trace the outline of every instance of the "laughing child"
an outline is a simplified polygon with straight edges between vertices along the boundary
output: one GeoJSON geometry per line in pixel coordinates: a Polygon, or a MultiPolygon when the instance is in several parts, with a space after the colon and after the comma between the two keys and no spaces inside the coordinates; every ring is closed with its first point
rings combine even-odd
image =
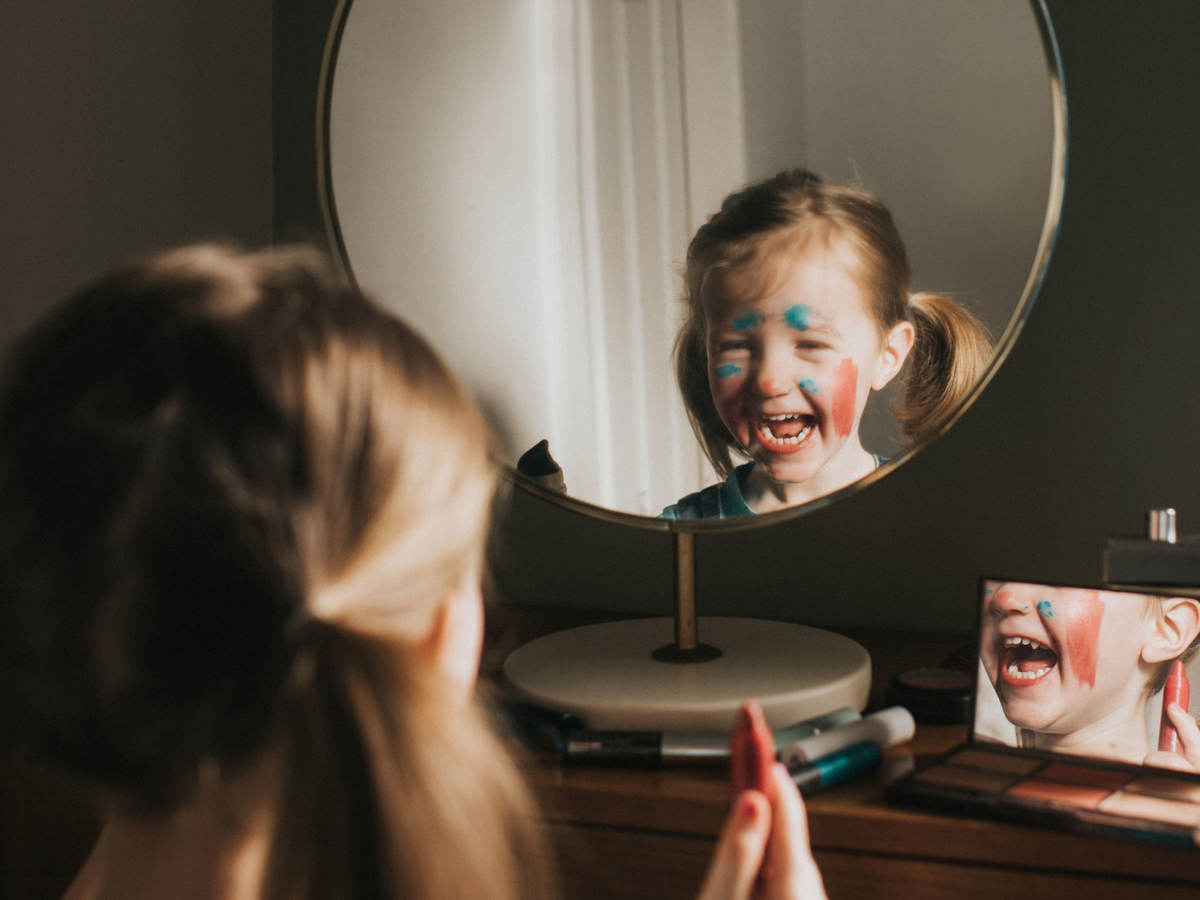
{"type": "MultiPolygon", "coordinates": [[[[1016,729],[1016,743],[1020,746],[1141,763],[1200,768],[1200,731],[1187,711],[1176,706],[1167,713],[1180,734],[1181,755],[1154,751],[1148,735],[1147,710],[1151,696],[1161,690],[1171,663],[1179,657],[1186,663],[1196,651],[1200,625],[1200,600],[1184,597],[1166,597],[1034,584],[989,582],[984,591],[980,663],[1007,719],[1016,729]]],[[[986,702],[985,683],[980,679],[980,700],[986,702]]]]}
{"type": "Polygon", "coordinates": [[[874,196],[857,188],[826,184],[807,170],[790,170],[732,194],[694,237],[688,249],[684,289],[685,319],[675,346],[676,373],[693,428],[722,482],[686,497],[662,512],[668,518],[720,518],[767,512],[827,495],[871,473],[883,460],[862,447],[858,427],[869,396],[904,372],[904,398],[895,413],[906,438],[912,442],[937,429],[974,388],[990,358],[992,346],[981,324],[958,302],[930,294],[909,295],[909,262],[890,213],[874,196]],[[733,454],[750,460],[734,467],[733,454]]]}

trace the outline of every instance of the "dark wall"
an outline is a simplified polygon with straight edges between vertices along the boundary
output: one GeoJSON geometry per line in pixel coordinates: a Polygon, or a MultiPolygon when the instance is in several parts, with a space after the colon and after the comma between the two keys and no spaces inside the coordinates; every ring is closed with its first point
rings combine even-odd
{"type": "Polygon", "coordinates": [[[338,4],[337,0],[273,0],[272,100],[272,128],[275,181],[274,202],[274,233],[276,241],[325,241],[317,190],[318,168],[316,151],[318,88],[326,36],[338,4]]]}
{"type": "MultiPolygon", "coordinates": [[[[790,522],[754,531],[698,536],[701,612],[769,617],[832,626],[866,625],[960,631],[973,628],[976,579],[982,572],[1056,581],[1099,582],[1102,546],[1108,534],[1141,532],[1145,509],[1159,504],[1178,507],[1182,531],[1200,531],[1200,396],[1196,389],[1200,306],[1192,283],[1200,224],[1200,59],[1193,40],[1200,31],[1200,5],[1186,0],[1095,4],[1051,0],[1048,5],[1064,63],[1070,136],[1066,195],[1057,246],[1035,306],[1009,359],[983,395],[947,435],[875,486],[790,522]]],[[[670,613],[671,538],[582,518],[517,492],[499,533],[498,578],[509,599],[524,603],[670,613]]],[[[276,194],[297,189],[301,174],[280,163],[276,134],[276,194]]],[[[306,49],[277,47],[277,57],[306,49]]]]}
{"type": "Polygon", "coordinates": [[[4,2],[0,28],[0,348],[68,290],[127,257],[172,244],[213,237],[260,245],[271,237],[271,0],[222,0],[218,2],[99,0],[82,4],[4,2]]]}

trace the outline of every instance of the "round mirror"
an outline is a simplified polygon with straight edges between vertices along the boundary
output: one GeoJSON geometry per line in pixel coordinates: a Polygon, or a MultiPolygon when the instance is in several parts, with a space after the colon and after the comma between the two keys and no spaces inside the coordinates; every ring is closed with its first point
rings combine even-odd
{"type": "MultiPolygon", "coordinates": [[[[973,5],[951,0],[707,0],[702,3],[498,0],[355,1],[339,8],[328,43],[323,76],[320,151],[323,198],[331,239],[358,283],[425,333],[463,376],[497,427],[508,463],[545,438],[564,473],[568,497],[606,512],[652,517],[683,496],[719,481],[689,426],[671,358],[682,315],[683,262],[690,239],[731,191],[783,169],[805,167],[829,182],[858,184],[886,203],[907,246],[914,290],[941,292],[968,306],[997,339],[994,355],[971,395],[977,394],[1011,347],[1046,263],[1061,202],[1065,133],[1057,70],[1043,10],[1022,0],[973,5]]],[[[863,447],[887,463],[853,485],[868,484],[912,456],[888,410],[892,385],[871,395],[859,429],[863,447]]],[[[619,516],[653,528],[666,521],[619,516]]],[[[964,403],[941,423],[939,434],[961,413],[964,403]]]]}

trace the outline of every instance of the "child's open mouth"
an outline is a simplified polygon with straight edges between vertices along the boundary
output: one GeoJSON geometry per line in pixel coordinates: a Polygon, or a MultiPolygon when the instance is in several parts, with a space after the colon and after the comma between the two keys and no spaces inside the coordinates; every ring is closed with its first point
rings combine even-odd
{"type": "Polygon", "coordinates": [[[813,431],[816,423],[815,416],[801,413],[788,413],[790,414],[762,415],[758,419],[756,430],[759,441],[768,450],[778,453],[788,453],[797,451],[813,431]]]}
{"type": "Polygon", "coordinates": [[[1017,636],[1001,637],[1000,667],[1001,673],[1005,680],[1022,686],[1036,681],[1044,677],[1058,665],[1059,656],[1054,650],[1032,638],[1017,636]]]}

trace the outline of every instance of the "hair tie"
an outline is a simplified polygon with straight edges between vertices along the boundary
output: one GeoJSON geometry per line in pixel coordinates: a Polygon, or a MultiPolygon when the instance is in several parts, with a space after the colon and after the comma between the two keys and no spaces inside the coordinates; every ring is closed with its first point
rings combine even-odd
{"type": "Polygon", "coordinates": [[[292,612],[284,626],[284,642],[289,651],[292,658],[294,659],[315,643],[317,634],[322,623],[320,619],[311,613],[306,604],[301,604],[292,612]]]}

